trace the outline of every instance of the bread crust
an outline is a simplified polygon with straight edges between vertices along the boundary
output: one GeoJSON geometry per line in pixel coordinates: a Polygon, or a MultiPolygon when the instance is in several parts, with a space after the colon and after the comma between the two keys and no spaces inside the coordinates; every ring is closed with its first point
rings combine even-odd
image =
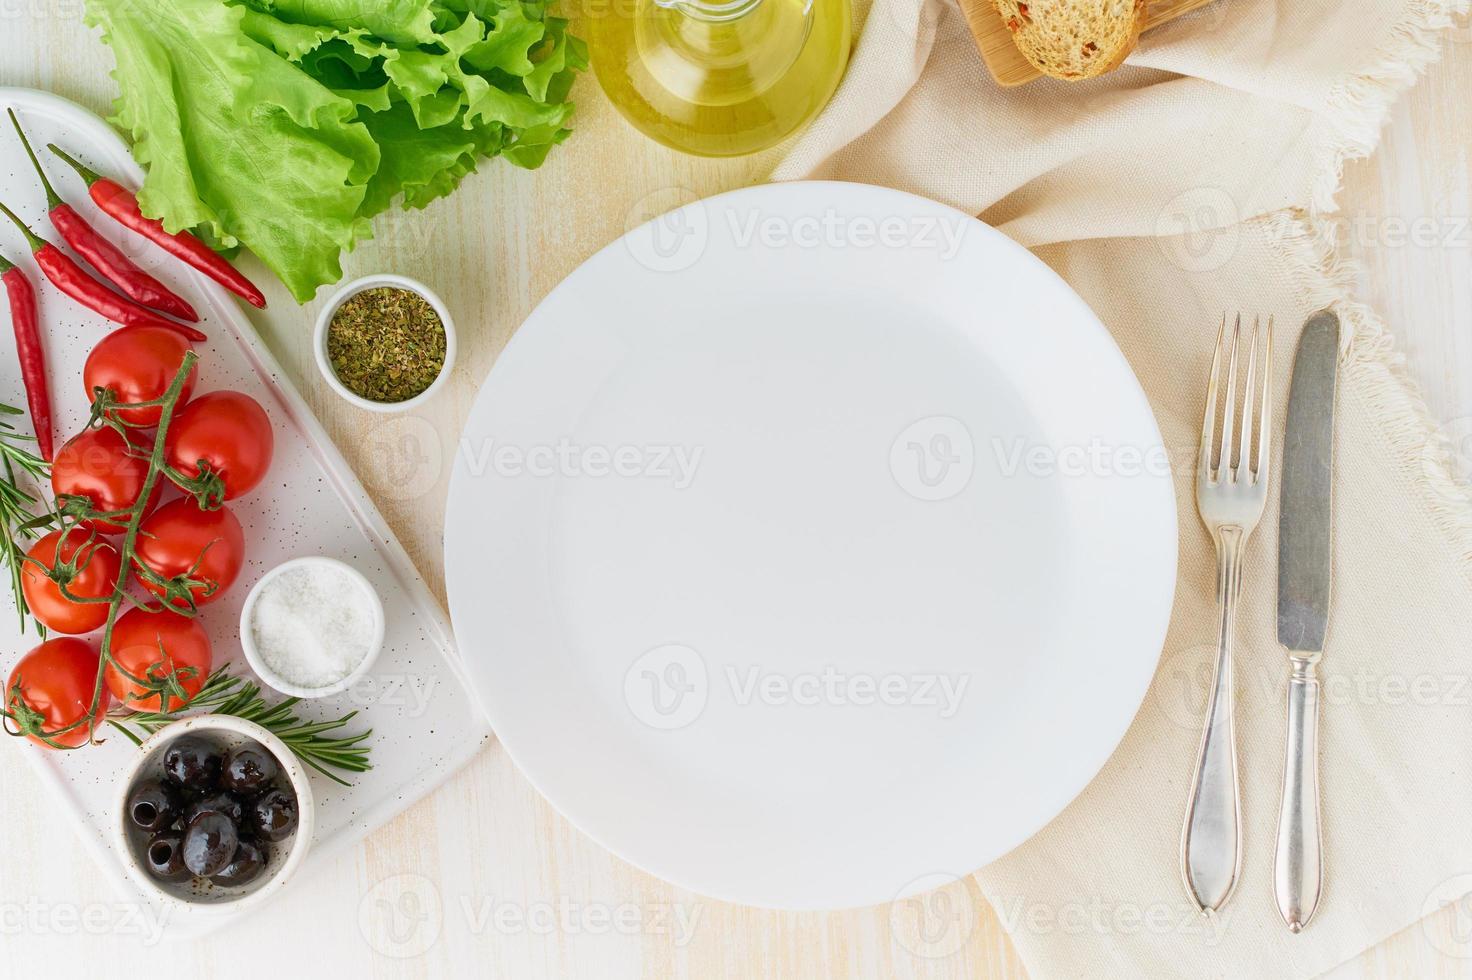
{"type": "MultiPolygon", "coordinates": [[[[1124,32],[1118,43],[1106,51],[1100,51],[1092,57],[1085,51],[1071,52],[1068,60],[1060,62],[1058,58],[1048,56],[1056,53],[1043,50],[1043,44],[1051,39],[1043,36],[1045,32],[1035,24],[1027,0],[991,0],[1011,32],[1014,43],[1025,59],[1044,75],[1068,81],[1078,81],[1096,77],[1118,68],[1136,48],[1145,19],[1146,0],[1133,0],[1127,24],[1122,25],[1124,32]]],[[[1096,44],[1091,40],[1088,45],[1096,44]]]]}

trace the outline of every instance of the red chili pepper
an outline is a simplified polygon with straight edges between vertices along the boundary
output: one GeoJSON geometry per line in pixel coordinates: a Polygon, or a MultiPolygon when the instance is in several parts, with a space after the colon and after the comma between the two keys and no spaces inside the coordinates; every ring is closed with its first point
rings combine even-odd
{"type": "Polygon", "coordinates": [[[135,195],[118,183],[91,170],[54,144],[48,144],[48,149],[72,166],[88,185],[90,195],[99,208],[125,226],[154,242],[165,250],[257,307],[264,309],[267,304],[264,295],[254,284],[219,255],[188,231],[169,233],[159,220],[145,217],[141,212],[135,195]]]}
{"type": "Polygon", "coordinates": [[[0,211],[10,218],[25,235],[38,264],[47,278],[63,292],[88,308],[115,322],[125,325],[148,325],[168,327],[182,333],[192,341],[203,342],[207,336],[195,328],[168,319],[114,292],[92,277],[54,245],[38,237],[4,204],[0,202],[0,211]]]}
{"type": "Polygon", "coordinates": [[[53,457],[52,421],[43,350],[38,324],[36,296],[33,286],[17,266],[0,256],[0,278],[7,290],[18,359],[39,451],[43,459],[50,462],[53,457]]]}
{"type": "Polygon", "coordinates": [[[68,204],[57,195],[34,153],[13,109],[8,109],[10,119],[40,179],[46,194],[51,221],[65,242],[95,269],[127,296],[142,305],[162,311],[189,322],[198,322],[199,316],[190,304],[136,264],[120,250],[100,235],[68,204]]]}

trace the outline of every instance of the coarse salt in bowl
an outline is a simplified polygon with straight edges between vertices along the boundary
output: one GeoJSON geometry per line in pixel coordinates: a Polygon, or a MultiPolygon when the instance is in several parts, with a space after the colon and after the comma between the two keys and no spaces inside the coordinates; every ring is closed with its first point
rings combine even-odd
{"type": "Polygon", "coordinates": [[[283,694],[303,698],[320,698],[342,693],[369,670],[383,647],[385,628],[382,602],[364,575],[346,563],[326,557],[314,556],[289,560],[268,572],[251,588],[241,612],[240,641],[248,663],[263,682],[283,694]]]}

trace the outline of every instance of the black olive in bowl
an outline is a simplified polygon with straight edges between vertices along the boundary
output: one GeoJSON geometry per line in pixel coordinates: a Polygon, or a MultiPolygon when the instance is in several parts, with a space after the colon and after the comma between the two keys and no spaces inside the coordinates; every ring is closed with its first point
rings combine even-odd
{"type": "Polygon", "coordinates": [[[150,874],[163,881],[175,882],[190,879],[191,873],[184,864],[182,852],[183,836],[177,831],[167,830],[154,836],[149,842],[145,851],[145,865],[150,874]]]}
{"type": "Polygon", "coordinates": [[[216,787],[224,764],[225,753],[216,743],[208,739],[192,735],[183,735],[170,742],[164,754],[164,770],[168,779],[178,786],[200,792],[208,792],[216,787]]]}
{"type": "Polygon", "coordinates": [[[197,817],[205,813],[219,813],[229,818],[238,828],[243,824],[245,804],[238,797],[226,792],[213,792],[186,805],[182,811],[183,823],[187,826],[197,817]]]}
{"type": "Polygon", "coordinates": [[[191,821],[184,833],[182,849],[184,863],[190,872],[199,877],[209,877],[222,871],[233,860],[239,841],[239,833],[236,824],[223,814],[209,811],[200,815],[191,821]]]}
{"type": "Polygon", "coordinates": [[[159,780],[154,779],[141,782],[133,789],[127,804],[129,817],[135,826],[148,833],[156,833],[171,827],[180,810],[180,799],[175,789],[159,780]]]}
{"type": "Polygon", "coordinates": [[[264,869],[269,855],[262,845],[250,840],[241,840],[231,861],[220,871],[211,877],[211,881],[218,886],[237,887],[245,885],[257,878],[264,869]]]}
{"type": "Polygon", "coordinates": [[[256,836],[263,840],[275,843],[284,840],[294,832],[298,823],[297,799],[291,792],[273,788],[251,803],[247,811],[247,825],[256,836]]]}
{"type": "Polygon", "coordinates": [[[230,753],[226,760],[221,780],[225,789],[243,796],[250,796],[272,787],[280,773],[280,768],[272,754],[256,743],[246,743],[230,753]]]}
{"type": "Polygon", "coordinates": [[[116,842],[122,849],[129,871],[168,904],[242,908],[259,904],[278,890],[300,865],[314,832],[312,789],[291,750],[271,733],[250,722],[229,716],[199,716],[176,723],[179,730],[162,732],[144,745],[144,752],[126,774],[117,799],[116,842]]]}

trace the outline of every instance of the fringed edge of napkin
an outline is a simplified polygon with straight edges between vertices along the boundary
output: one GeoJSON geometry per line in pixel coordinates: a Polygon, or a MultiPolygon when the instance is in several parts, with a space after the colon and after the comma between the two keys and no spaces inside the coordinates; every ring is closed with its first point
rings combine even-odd
{"type": "Polygon", "coordinates": [[[1472,588],[1472,489],[1456,473],[1453,448],[1442,426],[1434,419],[1385,322],[1367,305],[1353,298],[1359,265],[1339,252],[1334,224],[1300,210],[1286,210],[1266,217],[1268,239],[1308,297],[1310,308],[1333,308],[1350,328],[1342,337],[1341,368],[1360,374],[1364,382],[1361,388],[1376,410],[1389,445],[1407,476],[1407,482],[1420,490],[1420,502],[1459,557],[1464,577],[1472,588]]]}
{"type": "Polygon", "coordinates": [[[1421,502],[1461,559],[1464,576],[1472,584],[1472,490],[1457,476],[1451,442],[1431,414],[1385,322],[1369,306],[1353,298],[1359,265],[1338,250],[1336,229],[1327,216],[1334,214],[1346,162],[1373,154],[1390,110],[1428,67],[1440,59],[1448,31],[1456,25],[1455,18],[1472,10],[1472,0],[1408,0],[1370,67],[1344,78],[1331,89],[1322,114],[1330,133],[1314,155],[1318,161],[1310,211],[1290,209],[1265,216],[1268,238],[1309,297],[1311,307],[1333,307],[1351,328],[1344,336],[1341,362],[1345,369],[1366,374],[1364,390],[1380,412],[1389,446],[1410,474],[1408,482],[1420,489],[1421,502]]]}
{"type": "Polygon", "coordinates": [[[1393,27],[1372,66],[1337,83],[1329,93],[1323,112],[1331,131],[1329,137],[1316,153],[1317,162],[1311,202],[1316,212],[1333,212],[1336,208],[1335,199],[1342,184],[1343,165],[1349,160],[1368,156],[1376,148],[1387,114],[1405,91],[1412,86],[1425,68],[1439,59],[1447,30],[1455,25],[1455,17],[1469,11],[1469,0],[1407,0],[1403,15],[1393,27]]]}
{"type": "Polygon", "coordinates": [[[1392,107],[1428,67],[1440,59],[1448,30],[1456,25],[1455,18],[1472,10],[1472,0],[1409,0],[1368,68],[1343,78],[1331,89],[1322,116],[1330,132],[1318,150],[1311,211],[1291,209],[1264,216],[1270,241],[1309,297],[1311,307],[1333,307],[1351,328],[1345,335],[1341,361],[1345,369],[1365,373],[1364,391],[1380,411],[1387,440],[1408,474],[1408,482],[1419,489],[1421,502],[1460,558],[1464,576],[1472,584],[1472,490],[1456,475],[1452,443],[1431,414],[1385,322],[1369,306],[1353,298],[1359,265],[1338,251],[1335,227],[1327,217],[1334,213],[1346,162],[1371,155],[1379,144],[1381,132],[1392,107]]]}

